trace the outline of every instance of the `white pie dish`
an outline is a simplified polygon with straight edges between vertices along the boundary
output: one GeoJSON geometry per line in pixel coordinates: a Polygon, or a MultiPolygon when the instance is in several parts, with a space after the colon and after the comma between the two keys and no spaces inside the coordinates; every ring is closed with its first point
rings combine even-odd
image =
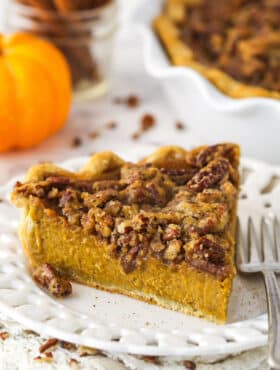
{"type": "Polygon", "coordinates": [[[145,67],[150,76],[156,79],[162,84],[163,88],[179,119],[186,123],[195,133],[203,143],[211,144],[223,141],[232,141],[241,145],[242,151],[245,156],[253,157],[274,163],[280,163],[280,147],[279,143],[280,133],[280,100],[264,98],[233,99],[223,94],[212,84],[201,75],[190,68],[173,66],[169,61],[161,45],[152,28],[152,21],[161,11],[163,0],[143,0],[132,17],[142,37],[145,67]]]}
{"type": "MultiPolygon", "coordinates": [[[[265,345],[267,340],[267,315],[259,315],[263,310],[265,302],[263,287],[257,285],[258,293],[254,281],[245,286],[239,278],[232,297],[232,323],[224,325],[216,325],[203,320],[167,310],[126,297],[97,290],[75,284],[72,297],[58,301],[50,297],[33,283],[25,267],[19,241],[16,235],[16,229],[19,216],[17,211],[7,202],[14,180],[0,189],[0,197],[4,200],[0,205],[0,310],[13,319],[41,334],[113,352],[123,352],[146,355],[167,356],[188,356],[188,358],[198,358],[204,361],[211,361],[250,349],[265,345]],[[254,301],[254,295],[261,292],[259,301],[254,301]],[[247,291],[248,295],[239,294],[241,288],[247,291]]],[[[280,168],[256,161],[242,159],[242,169],[246,168],[249,172],[242,187],[239,213],[240,217],[245,216],[247,212],[256,215],[262,212],[272,212],[280,213],[280,185],[274,186],[272,192],[263,191],[275,176],[280,176],[280,168]],[[271,207],[267,208],[268,203],[271,207]]],[[[116,151],[126,159],[136,160],[148,153],[140,144],[131,151],[116,151]]],[[[64,168],[76,171],[86,162],[87,158],[77,158],[60,164],[64,168]]]]}

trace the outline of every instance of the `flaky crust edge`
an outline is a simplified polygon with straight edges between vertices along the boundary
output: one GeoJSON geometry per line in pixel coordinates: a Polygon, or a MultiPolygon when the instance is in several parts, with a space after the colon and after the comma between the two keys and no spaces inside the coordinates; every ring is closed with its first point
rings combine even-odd
{"type": "MultiPolygon", "coordinates": [[[[51,163],[44,163],[33,166],[29,169],[25,177],[24,181],[38,181],[43,180],[47,177],[52,176],[64,176],[75,179],[86,180],[93,180],[101,178],[107,174],[113,173],[122,167],[127,162],[111,151],[105,151],[94,154],[90,157],[88,161],[81,170],[77,172],[73,172],[66,170],[51,163]]],[[[145,164],[146,163],[155,163],[158,161],[163,161],[170,158],[179,159],[184,159],[188,153],[193,151],[188,151],[178,146],[163,146],[137,163],[145,164]]],[[[195,149],[197,151],[208,146],[202,146],[195,149]]]]}

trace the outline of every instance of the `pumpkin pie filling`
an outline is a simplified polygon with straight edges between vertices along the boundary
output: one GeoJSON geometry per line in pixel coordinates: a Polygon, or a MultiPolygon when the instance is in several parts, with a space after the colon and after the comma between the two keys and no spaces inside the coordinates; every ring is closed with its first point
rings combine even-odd
{"type": "Polygon", "coordinates": [[[20,235],[31,269],[47,263],[64,277],[95,287],[121,293],[169,308],[222,322],[226,320],[227,305],[235,272],[234,261],[234,233],[239,179],[238,174],[239,148],[232,144],[221,144],[209,147],[201,147],[189,152],[177,147],[165,147],[136,164],[125,162],[112,153],[100,153],[94,156],[80,173],[71,173],[51,165],[43,164],[31,169],[25,182],[16,184],[12,197],[14,204],[23,209],[20,235]]]}
{"type": "Polygon", "coordinates": [[[216,1],[198,0],[167,0],[163,13],[155,21],[155,28],[173,62],[178,65],[187,65],[196,69],[217,85],[223,91],[234,97],[261,95],[280,98],[280,7],[278,1],[272,0],[220,0],[216,1]],[[227,82],[232,83],[227,88],[227,82]]]}

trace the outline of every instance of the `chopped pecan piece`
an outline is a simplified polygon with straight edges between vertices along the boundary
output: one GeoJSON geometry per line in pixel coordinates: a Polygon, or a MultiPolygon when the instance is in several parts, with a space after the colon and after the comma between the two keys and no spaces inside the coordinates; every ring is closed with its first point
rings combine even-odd
{"type": "Polygon", "coordinates": [[[155,124],[155,117],[151,114],[146,114],[142,117],[141,122],[141,129],[142,131],[146,131],[152,128],[155,124]]]}
{"type": "Polygon", "coordinates": [[[6,331],[2,332],[0,332],[0,338],[1,340],[5,340],[9,338],[10,334],[6,331]]]}
{"type": "Polygon", "coordinates": [[[73,148],[80,147],[82,145],[82,141],[80,137],[74,137],[71,144],[73,148]]]}
{"type": "Polygon", "coordinates": [[[173,239],[179,238],[181,235],[181,229],[179,225],[173,224],[169,224],[164,231],[163,236],[163,240],[168,241],[172,240],[173,239]]]}
{"type": "Polygon", "coordinates": [[[141,356],[141,359],[146,362],[149,363],[156,365],[157,365],[161,366],[162,364],[162,363],[159,357],[155,356],[150,356],[144,355],[146,356],[141,356]]]}
{"type": "Polygon", "coordinates": [[[132,272],[135,269],[136,265],[136,259],[138,254],[140,250],[140,245],[138,244],[130,249],[128,253],[122,257],[121,262],[122,265],[125,272],[128,273],[132,272]]]}
{"type": "Polygon", "coordinates": [[[135,95],[131,95],[127,97],[126,102],[128,107],[131,108],[135,108],[139,106],[140,101],[138,96],[135,95]]]}
{"type": "Polygon", "coordinates": [[[194,362],[187,360],[186,359],[183,363],[183,364],[187,370],[195,370],[196,368],[196,364],[194,362]]]}
{"type": "Polygon", "coordinates": [[[115,104],[124,104],[129,108],[137,108],[139,106],[140,100],[138,96],[133,94],[132,94],[128,96],[123,98],[121,97],[117,97],[113,100],[115,104]]]}
{"type": "Polygon", "coordinates": [[[37,267],[33,272],[32,276],[35,281],[42,286],[47,289],[49,293],[57,297],[64,297],[70,295],[72,292],[72,286],[70,282],[60,277],[54,269],[48,264],[44,264],[44,265],[37,267]]]}
{"type": "Polygon", "coordinates": [[[69,362],[69,364],[70,368],[74,370],[78,370],[80,367],[79,368],[79,363],[76,359],[72,358],[71,358],[69,362]]]}
{"type": "Polygon", "coordinates": [[[117,230],[119,234],[127,234],[131,232],[133,230],[131,226],[131,222],[128,220],[126,220],[124,221],[117,226],[117,230]]]}
{"type": "Polygon", "coordinates": [[[68,350],[69,351],[74,351],[78,348],[77,347],[75,344],[68,342],[64,341],[60,341],[60,346],[64,349],[68,350]]]}
{"type": "Polygon", "coordinates": [[[176,169],[170,168],[161,168],[160,171],[165,174],[169,176],[176,185],[183,185],[187,183],[195,174],[198,170],[197,168],[193,167],[188,167],[186,168],[180,168],[176,169]]]}
{"type": "Polygon", "coordinates": [[[179,254],[182,246],[182,241],[175,239],[173,240],[169,242],[168,243],[167,247],[164,253],[164,258],[169,261],[174,261],[179,254]]]}
{"type": "Polygon", "coordinates": [[[185,130],[185,125],[181,122],[177,122],[175,126],[177,130],[181,131],[184,130],[185,130]]]}
{"type": "Polygon", "coordinates": [[[166,247],[166,245],[159,241],[154,241],[152,242],[151,243],[151,248],[153,252],[158,253],[162,252],[166,247]]]}
{"type": "Polygon", "coordinates": [[[105,212],[95,213],[95,228],[98,233],[103,237],[105,238],[109,238],[111,236],[114,226],[114,218],[110,215],[105,213],[105,212]]]}
{"type": "Polygon", "coordinates": [[[55,338],[51,338],[49,339],[45,342],[45,343],[40,346],[39,351],[40,353],[44,353],[45,352],[49,349],[54,346],[58,343],[58,340],[55,338]]]}

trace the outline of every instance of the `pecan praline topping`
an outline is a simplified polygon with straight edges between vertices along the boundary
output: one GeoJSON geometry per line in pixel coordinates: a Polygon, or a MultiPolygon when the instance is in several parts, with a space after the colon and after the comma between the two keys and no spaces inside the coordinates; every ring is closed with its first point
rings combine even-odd
{"type": "MultiPolygon", "coordinates": [[[[159,259],[162,263],[177,266],[184,264],[192,268],[207,272],[223,279],[229,272],[226,252],[228,243],[226,236],[232,209],[232,205],[237,195],[236,182],[238,172],[236,163],[239,152],[234,144],[221,144],[186,153],[185,159],[181,159],[157,163],[141,163],[136,164],[126,163],[109,178],[92,181],[75,179],[59,176],[51,176],[39,181],[33,181],[23,184],[17,183],[14,191],[24,196],[39,199],[46,209],[62,217],[69,225],[83,228],[85,232],[94,236],[112,246],[110,250],[113,258],[118,258],[125,273],[132,273],[137,269],[144,268],[149,256],[159,259]]],[[[45,265],[33,277],[54,294],[61,295],[69,294],[70,288],[67,283],[59,280],[51,266],[45,265]]]]}

